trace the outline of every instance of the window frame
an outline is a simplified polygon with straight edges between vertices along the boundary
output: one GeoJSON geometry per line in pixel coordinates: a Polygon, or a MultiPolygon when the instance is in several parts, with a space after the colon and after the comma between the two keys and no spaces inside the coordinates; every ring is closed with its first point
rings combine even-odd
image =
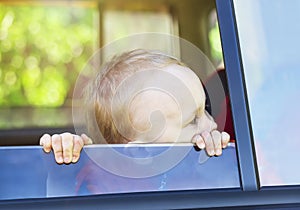
{"type": "Polygon", "coordinates": [[[79,197],[62,197],[52,198],[0,201],[0,209],[40,209],[41,205],[45,209],[99,209],[99,207],[106,209],[179,209],[203,208],[230,207],[234,207],[238,209],[249,209],[249,207],[270,208],[291,208],[300,207],[300,202],[299,198],[300,194],[299,186],[259,188],[259,184],[252,133],[243,72],[243,65],[241,57],[237,29],[235,20],[233,0],[215,0],[216,4],[222,43],[224,60],[227,71],[228,86],[230,91],[232,111],[237,141],[237,148],[242,190],[189,190],[166,192],[125,193],[119,194],[94,195],[79,197]]]}
{"type": "Polygon", "coordinates": [[[228,0],[224,1],[216,0],[217,6],[217,12],[219,21],[220,33],[222,45],[224,62],[226,70],[232,110],[232,115],[234,123],[234,127],[236,136],[237,152],[238,156],[240,173],[242,189],[245,191],[254,191],[259,189],[259,185],[257,167],[255,153],[254,142],[252,137],[251,124],[249,115],[249,111],[245,81],[244,82],[243,66],[239,44],[239,41],[236,22],[235,18],[233,0],[228,0]]]}

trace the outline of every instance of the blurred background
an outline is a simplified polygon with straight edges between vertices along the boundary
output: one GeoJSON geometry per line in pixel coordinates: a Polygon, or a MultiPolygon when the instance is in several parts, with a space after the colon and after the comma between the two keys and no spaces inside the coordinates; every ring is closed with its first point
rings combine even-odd
{"type": "Polygon", "coordinates": [[[216,67],[222,64],[222,52],[214,0],[94,0],[76,1],[78,0],[52,1],[32,0],[28,1],[0,0],[0,145],[37,145],[40,137],[43,133],[74,132],[72,117],[72,97],[74,85],[78,75],[90,57],[100,48],[113,41],[132,34],[146,32],[159,32],[179,36],[189,41],[201,49],[216,67]]]}

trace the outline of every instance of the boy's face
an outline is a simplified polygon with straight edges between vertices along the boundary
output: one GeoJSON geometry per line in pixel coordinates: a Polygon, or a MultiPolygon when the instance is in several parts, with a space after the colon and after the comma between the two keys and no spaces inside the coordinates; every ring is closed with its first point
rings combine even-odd
{"type": "Polygon", "coordinates": [[[193,136],[204,131],[210,131],[215,130],[217,126],[213,119],[205,110],[205,95],[204,90],[200,81],[196,74],[192,70],[186,67],[175,64],[164,67],[161,71],[156,71],[155,75],[146,80],[153,80],[163,76],[166,73],[171,74],[175,79],[172,81],[168,80],[164,80],[164,86],[168,85],[174,89],[173,93],[178,93],[177,96],[171,95],[157,88],[150,89],[140,93],[131,101],[130,108],[130,116],[131,126],[135,129],[139,131],[132,135],[133,137],[130,141],[141,143],[153,143],[190,142],[193,136]],[[188,90],[190,94],[186,94],[183,89],[188,90]],[[177,98],[184,98],[179,103],[177,98]],[[178,79],[180,84],[174,84],[174,82],[178,83],[178,79]]]}

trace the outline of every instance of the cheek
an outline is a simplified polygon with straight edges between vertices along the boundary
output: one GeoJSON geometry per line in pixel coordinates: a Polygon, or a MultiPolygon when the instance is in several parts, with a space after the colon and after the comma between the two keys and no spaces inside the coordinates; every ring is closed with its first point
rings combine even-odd
{"type": "Polygon", "coordinates": [[[177,127],[168,126],[162,136],[159,136],[161,137],[157,139],[156,143],[169,143],[178,142],[179,137],[181,132],[181,128],[177,127]]]}
{"type": "Polygon", "coordinates": [[[191,143],[191,141],[194,135],[198,133],[198,130],[196,125],[194,124],[189,124],[183,128],[177,127],[169,127],[164,134],[160,139],[158,139],[157,143],[164,143],[162,142],[169,143],[191,143]]]}
{"type": "Polygon", "coordinates": [[[161,100],[159,101],[155,100],[148,103],[144,106],[134,107],[131,116],[131,129],[134,130],[134,140],[138,140],[147,143],[159,142],[160,143],[166,143],[175,142],[180,134],[182,125],[182,115],[180,110],[176,104],[161,100]]]}

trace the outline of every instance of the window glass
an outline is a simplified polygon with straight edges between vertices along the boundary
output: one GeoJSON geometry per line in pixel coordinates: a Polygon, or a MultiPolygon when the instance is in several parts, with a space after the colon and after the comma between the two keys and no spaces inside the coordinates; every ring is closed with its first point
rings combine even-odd
{"type": "MultiPolygon", "coordinates": [[[[178,25],[168,8],[165,4],[160,5],[156,5],[153,9],[148,10],[146,5],[143,8],[137,9],[132,5],[130,4],[124,8],[105,9],[104,7],[102,16],[103,18],[103,43],[105,47],[115,41],[136,34],[145,34],[144,39],[142,36],[133,43],[126,41],[118,43],[114,48],[112,52],[108,49],[113,47],[107,47],[102,50],[106,52],[102,56],[109,58],[116,54],[116,51],[121,51],[119,52],[127,51],[138,48],[153,49],[159,49],[165,51],[170,51],[170,45],[174,48],[178,48],[175,56],[180,57],[180,55],[178,43],[171,43],[171,41],[166,39],[157,40],[153,41],[149,41],[149,36],[146,34],[152,33],[169,34],[178,36],[177,29],[178,25]]],[[[149,2],[147,5],[150,6],[149,2]]]]}
{"type": "Polygon", "coordinates": [[[12,147],[6,148],[0,147],[0,164],[1,168],[0,179],[0,200],[39,198],[64,196],[81,196],[97,194],[162,191],[183,190],[236,188],[240,188],[235,148],[234,145],[230,145],[224,152],[221,158],[215,157],[205,159],[205,153],[197,151],[189,145],[174,146],[166,145],[131,146],[117,145],[113,146],[99,145],[92,145],[94,146],[85,147],[79,162],[75,164],[65,165],[59,165],[55,163],[53,154],[45,155],[40,147],[12,147]],[[116,158],[116,155],[122,159],[116,158]]]}
{"type": "MultiPolygon", "coordinates": [[[[107,44],[115,40],[131,34],[140,33],[154,32],[163,33],[174,34],[174,24],[172,16],[166,11],[147,11],[112,10],[103,11],[104,28],[103,35],[104,43],[107,44]]],[[[159,45],[164,43],[157,43],[159,47],[159,45]]]]}
{"type": "Polygon", "coordinates": [[[300,73],[299,68],[299,55],[300,43],[299,39],[300,29],[299,21],[300,17],[299,11],[300,7],[300,2],[296,0],[285,1],[281,0],[234,0],[234,4],[235,10],[246,85],[254,140],[258,165],[260,182],[262,186],[285,185],[300,184],[300,170],[298,166],[298,162],[300,155],[298,150],[300,142],[298,128],[300,115],[299,109],[300,105],[299,94],[300,85],[299,80],[300,73]]]}

